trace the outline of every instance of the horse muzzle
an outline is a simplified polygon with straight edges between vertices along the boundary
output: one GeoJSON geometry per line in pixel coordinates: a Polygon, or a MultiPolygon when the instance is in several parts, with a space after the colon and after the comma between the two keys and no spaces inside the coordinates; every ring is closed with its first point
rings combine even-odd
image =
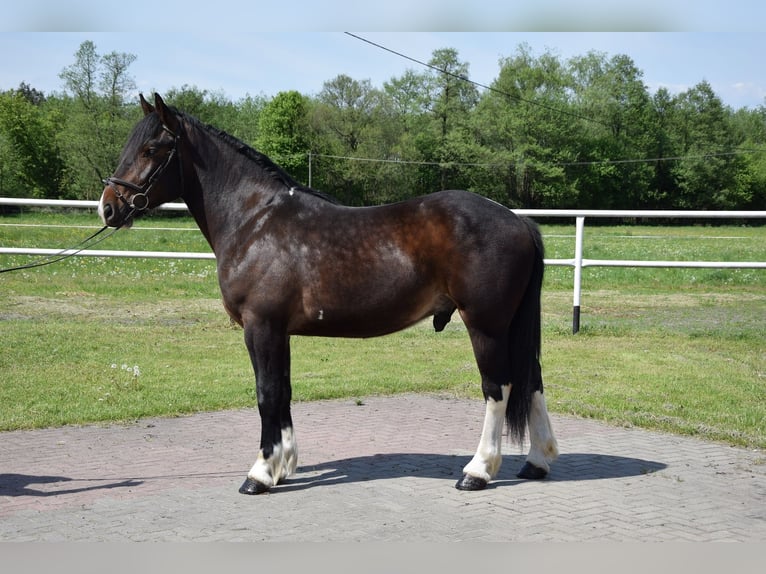
{"type": "MultiPolygon", "coordinates": [[[[104,225],[115,228],[124,227],[131,227],[133,216],[139,210],[138,207],[134,207],[135,202],[127,203],[124,198],[117,194],[111,184],[107,183],[107,185],[104,189],[98,207],[98,213],[104,225]]],[[[144,210],[148,201],[143,193],[137,204],[142,205],[144,210]]]]}

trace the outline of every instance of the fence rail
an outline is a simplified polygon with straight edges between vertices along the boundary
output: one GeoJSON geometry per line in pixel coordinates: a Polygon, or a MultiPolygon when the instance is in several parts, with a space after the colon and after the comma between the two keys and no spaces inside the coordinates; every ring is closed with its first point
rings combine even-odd
{"type": "MultiPolygon", "coordinates": [[[[766,269],[766,262],[746,261],[733,262],[713,261],[667,261],[586,259],[582,257],[585,218],[604,218],[625,219],[629,218],[690,219],[766,219],[766,211],[615,210],[566,210],[544,209],[517,209],[515,213],[535,218],[575,218],[575,251],[573,259],[545,259],[545,265],[571,266],[574,270],[573,315],[573,333],[579,332],[582,268],[587,267],[686,268],[723,268],[732,269],[747,268],[766,269]]],[[[137,251],[87,250],[76,252],[76,256],[95,257],[136,257],[192,259],[215,259],[213,253],[137,251]]],[[[99,201],[29,199],[0,197],[0,205],[38,207],[97,209],[99,201]]],[[[0,247],[0,254],[49,256],[69,254],[65,251],[52,249],[0,247]]],[[[187,206],[182,203],[167,203],[157,209],[176,211],[187,211],[187,206]]]]}
{"type": "MultiPolygon", "coordinates": [[[[66,200],[44,199],[18,198],[10,198],[0,197],[0,205],[35,207],[70,208],[91,209],[97,209],[100,201],[94,200],[66,200]]],[[[175,211],[187,211],[187,206],[183,203],[166,203],[156,209],[175,211]]]]}

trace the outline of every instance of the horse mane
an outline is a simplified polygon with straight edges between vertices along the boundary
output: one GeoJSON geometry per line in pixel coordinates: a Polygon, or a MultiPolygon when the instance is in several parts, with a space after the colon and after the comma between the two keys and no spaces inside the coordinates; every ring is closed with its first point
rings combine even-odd
{"type": "Polygon", "coordinates": [[[201,121],[195,117],[179,111],[175,108],[170,108],[174,113],[197,127],[204,130],[231,147],[238,153],[244,156],[258,165],[258,167],[279,183],[293,190],[312,195],[334,204],[340,203],[336,198],[329,194],[303,185],[298,182],[282,168],[271,160],[268,156],[258,151],[241,140],[221,129],[201,121]]]}

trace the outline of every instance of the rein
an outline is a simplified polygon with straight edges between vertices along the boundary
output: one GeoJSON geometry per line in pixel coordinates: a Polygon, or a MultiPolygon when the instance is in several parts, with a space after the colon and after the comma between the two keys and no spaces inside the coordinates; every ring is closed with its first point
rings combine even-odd
{"type": "Polygon", "coordinates": [[[49,265],[63,260],[78,254],[87,248],[103,241],[117,232],[121,228],[116,228],[112,231],[96,241],[91,241],[108,228],[108,225],[103,227],[79,243],[69,248],[64,249],[47,257],[42,261],[13,267],[0,269],[0,274],[8,272],[34,268],[49,265]]]}

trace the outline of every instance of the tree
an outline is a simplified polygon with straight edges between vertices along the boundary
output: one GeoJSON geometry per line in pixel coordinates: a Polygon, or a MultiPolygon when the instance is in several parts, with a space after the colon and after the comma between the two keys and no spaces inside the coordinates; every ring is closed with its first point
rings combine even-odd
{"type": "Polygon", "coordinates": [[[424,120],[429,108],[429,87],[430,78],[427,74],[417,73],[412,70],[408,70],[400,77],[395,77],[384,83],[383,89],[391,115],[391,120],[405,133],[410,133],[424,129],[424,120]]]}
{"type": "Polygon", "coordinates": [[[234,135],[238,124],[238,108],[221,92],[212,91],[184,84],[181,88],[171,88],[164,96],[165,101],[179,110],[192,116],[205,123],[234,135]]]}
{"type": "Polygon", "coordinates": [[[737,194],[739,200],[735,208],[739,209],[762,210],[766,209],[766,153],[763,149],[766,145],[766,106],[760,106],[755,109],[741,109],[735,112],[731,119],[731,123],[736,145],[741,153],[738,169],[735,178],[737,194]]]}
{"type": "Polygon", "coordinates": [[[451,48],[434,50],[429,65],[433,71],[429,74],[427,88],[429,92],[429,107],[434,115],[437,122],[437,129],[441,137],[446,137],[451,130],[462,123],[467,113],[471,111],[478,101],[478,93],[476,87],[468,81],[469,77],[469,63],[458,60],[458,52],[451,48]]]}
{"type": "Polygon", "coordinates": [[[235,125],[232,128],[232,135],[251,145],[256,145],[259,135],[259,129],[260,115],[269,101],[267,97],[262,95],[258,96],[252,96],[248,95],[236,103],[235,125]]]}
{"type": "Polygon", "coordinates": [[[312,106],[310,114],[310,124],[313,142],[311,149],[325,155],[332,155],[344,158],[321,162],[317,180],[320,187],[336,195],[343,201],[350,204],[375,203],[373,195],[376,188],[374,172],[376,167],[367,162],[354,161],[353,158],[385,157],[369,153],[380,153],[376,140],[380,134],[377,123],[383,97],[381,92],[373,88],[369,80],[357,81],[346,75],[340,75],[325,83],[312,106]]]}
{"type": "Polygon", "coordinates": [[[438,172],[432,184],[433,188],[444,189],[451,187],[466,187],[466,172],[457,164],[470,162],[469,156],[473,155],[472,149],[471,132],[467,129],[468,119],[478,100],[478,92],[475,86],[469,82],[469,63],[459,61],[457,50],[449,48],[435,50],[429,62],[432,71],[427,75],[425,104],[431,115],[431,125],[423,131],[418,139],[418,145],[425,160],[439,163],[438,172]]]}
{"type": "Polygon", "coordinates": [[[578,121],[571,111],[568,95],[571,90],[571,78],[557,57],[547,52],[535,58],[527,45],[521,45],[514,56],[501,59],[499,77],[481,98],[474,121],[474,129],[483,148],[490,152],[489,161],[490,165],[485,174],[485,193],[498,201],[513,207],[568,207],[576,204],[576,188],[568,178],[565,165],[576,158],[577,133],[578,121]]]}
{"type": "Polygon", "coordinates": [[[679,185],[674,207],[690,209],[728,209],[738,204],[741,198],[737,198],[736,174],[739,168],[740,157],[733,154],[734,139],[729,120],[729,112],[707,82],[702,82],[677,96],[674,116],[673,135],[676,145],[685,159],[674,163],[672,173],[679,185]]]}
{"type": "Polygon", "coordinates": [[[8,133],[10,127],[6,125],[6,103],[7,94],[0,94],[0,196],[13,197],[24,197],[30,195],[28,187],[24,182],[24,167],[13,140],[8,133]]]}
{"type": "Polygon", "coordinates": [[[1,161],[0,182],[3,194],[26,197],[55,198],[61,196],[64,166],[57,143],[57,134],[60,128],[59,116],[29,101],[29,92],[22,90],[12,91],[0,94],[0,154],[1,161]]]}
{"type": "Polygon", "coordinates": [[[321,116],[326,125],[326,129],[331,130],[347,152],[355,152],[365,140],[366,130],[371,124],[373,120],[373,111],[379,102],[379,92],[373,89],[369,80],[357,81],[343,74],[325,83],[318,99],[323,106],[323,112],[321,116]]]}
{"type": "Polygon", "coordinates": [[[570,61],[578,110],[585,119],[582,124],[583,136],[581,161],[590,162],[580,169],[581,188],[580,203],[581,207],[628,208],[640,208],[640,196],[651,184],[652,168],[650,164],[638,160],[646,158],[653,147],[647,136],[652,114],[648,91],[642,80],[642,73],[627,55],[608,56],[598,52],[590,52],[586,56],[574,58],[570,61]]]}
{"type": "Polygon", "coordinates": [[[428,128],[432,121],[429,109],[429,86],[430,78],[428,74],[407,70],[402,76],[392,78],[384,83],[380,119],[381,124],[380,129],[382,144],[386,146],[378,156],[390,160],[379,169],[380,184],[379,201],[395,201],[423,193],[430,189],[433,178],[433,168],[420,162],[427,161],[419,144],[421,136],[428,128]]]}
{"type": "Polygon", "coordinates": [[[675,111],[675,100],[666,88],[662,87],[651,98],[652,118],[648,128],[648,136],[651,141],[648,152],[648,157],[654,160],[651,165],[653,173],[648,186],[641,195],[641,206],[645,208],[668,209],[673,206],[673,198],[677,194],[678,185],[673,173],[673,165],[676,157],[682,154],[672,135],[675,111]]]}
{"type": "Polygon", "coordinates": [[[44,93],[30,86],[26,82],[21,82],[16,92],[31,104],[37,106],[42,105],[46,99],[44,93]]]}
{"type": "Polygon", "coordinates": [[[310,150],[307,117],[308,102],[306,98],[296,91],[279,92],[263,109],[259,115],[258,128],[257,148],[278,164],[299,181],[308,182],[308,159],[307,155],[310,150]]]}
{"type": "Polygon", "coordinates": [[[71,189],[80,198],[96,199],[101,190],[101,182],[116,167],[120,152],[130,130],[140,114],[135,102],[128,103],[128,99],[135,87],[134,80],[128,74],[128,68],[136,57],[131,54],[112,52],[103,56],[99,55],[93,41],[84,41],[75,54],[75,63],[63,69],[59,76],[64,82],[67,99],[62,101],[67,122],[61,138],[61,145],[67,160],[71,189]]]}

